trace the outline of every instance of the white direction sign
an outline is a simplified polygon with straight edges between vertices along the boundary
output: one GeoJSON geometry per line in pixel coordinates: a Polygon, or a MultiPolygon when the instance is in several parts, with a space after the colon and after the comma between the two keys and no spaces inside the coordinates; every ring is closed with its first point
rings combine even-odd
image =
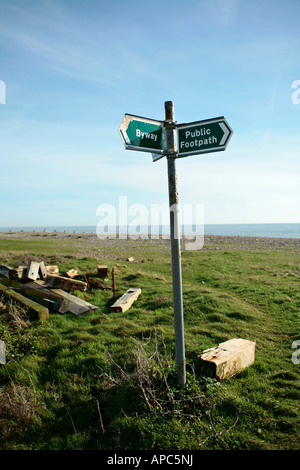
{"type": "Polygon", "coordinates": [[[183,157],[191,155],[225,150],[230,139],[233,133],[233,131],[223,116],[217,118],[178,125],[177,127],[178,137],[178,157],[183,157]]]}

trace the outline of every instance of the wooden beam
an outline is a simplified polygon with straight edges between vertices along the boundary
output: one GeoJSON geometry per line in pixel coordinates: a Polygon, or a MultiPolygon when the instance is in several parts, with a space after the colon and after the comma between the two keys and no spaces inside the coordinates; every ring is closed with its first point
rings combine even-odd
{"type": "Polygon", "coordinates": [[[118,312],[124,312],[128,310],[131,306],[137,299],[141,293],[141,289],[139,288],[129,288],[122,296],[109,308],[113,311],[118,312]]]}
{"type": "Polygon", "coordinates": [[[66,292],[61,289],[51,289],[51,291],[60,296],[65,300],[65,304],[62,304],[58,311],[60,313],[64,313],[68,312],[72,313],[76,315],[88,314],[92,310],[98,310],[99,307],[91,304],[73,295],[66,292]]]}
{"type": "Polygon", "coordinates": [[[200,366],[202,372],[217,379],[222,380],[232,377],[245,368],[254,363],[255,353],[255,341],[250,341],[239,338],[235,338],[220,344],[216,347],[204,351],[200,358],[200,366]]]}
{"type": "Polygon", "coordinates": [[[62,308],[62,303],[64,303],[64,299],[60,296],[56,294],[42,285],[41,285],[36,282],[30,282],[22,285],[21,294],[35,301],[40,303],[54,311],[59,311],[60,308],[62,308]]]}
{"type": "Polygon", "coordinates": [[[25,297],[19,293],[14,291],[9,287],[7,287],[0,283],[0,294],[3,294],[7,298],[11,299],[15,301],[20,305],[28,309],[29,312],[32,313],[40,319],[38,320],[45,320],[49,319],[49,309],[25,297]]]}
{"type": "Polygon", "coordinates": [[[82,281],[77,280],[64,277],[61,276],[51,275],[48,274],[44,285],[48,287],[51,287],[65,290],[66,292],[70,292],[76,290],[85,291],[87,288],[87,283],[82,281]]]}
{"type": "Polygon", "coordinates": [[[107,266],[103,265],[98,265],[98,277],[101,278],[108,278],[108,270],[107,266]]]}
{"type": "Polygon", "coordinates": [[[14,269],[8,266],[2,265],[0,265],[0,275],[6,278],[13,279],[15,272],[14,274],[14,269]]]}
{"type": "Polygon", "coordinates": [[[102,289],[103,290],[111,290],[111,286],[108,285],[99,279],[95,278],[90,279],[86,278],[86,280],[89,286],[90,286],[102,289]]]}

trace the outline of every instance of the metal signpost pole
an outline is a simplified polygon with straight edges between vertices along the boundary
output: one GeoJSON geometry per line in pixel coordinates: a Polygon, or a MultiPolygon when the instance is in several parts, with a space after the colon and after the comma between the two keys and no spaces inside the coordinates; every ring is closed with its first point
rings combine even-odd
{"type": "Polygon", "coordinates": [[[183,308],[182,291],[181,259],[180,238],[179,213],[178,198],[177,178],[175,162],[177,154],[176,149],[176,145],[174,136],[175,132],[175,125],[174,102],[170,101],[165,101],[165,111],[167,146],[168,177],[169,185],[170,226],[172,266],[173,286],[174,319],[175,333],[176,357],[177,383],[184,388],[186,381],[186,367],[185,356],[184,333],[183,308]]]}
{"type": "Polygon", "coordinates": [[[152,153],[154,163],[166,155],[168,164],[169,197],[170,213],[170,228],[172,263],[173,289],[174,317],[175,332],[176,354],[177,382],[183,388],[186,382],[186,371],[184,337],[181,264],[180,235],[177,178],[175,163],[176,159],[186,156],[225,150],[232,135],[233,131],[223,116],[211,119],[176,125],[173,101],[165,101],[165,121],[159,121],[135,115],[125,114],[120,126],[119,131],[126,149],[148,152],[152,153]],[[176,147],[175,134],[177,135],[178,147],[176,147]]]}

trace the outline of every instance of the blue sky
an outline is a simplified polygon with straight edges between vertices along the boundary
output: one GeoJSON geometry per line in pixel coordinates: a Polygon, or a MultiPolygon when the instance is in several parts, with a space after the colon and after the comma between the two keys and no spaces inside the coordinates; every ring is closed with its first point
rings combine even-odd
{"type": "Polygon", "coordinates": [[[204,204],[205,223],[261,223],[300,222],[300,105],[292,101],[293,82],[300,79],[300,0],[254,0],[153,0],[149,2],[130,0],[0,0],[0,78],[6,86],[6,103],[0,105],[0,226],[34,226],[97,225],[96,209],[101,204],[114,204],[117,208],[120,195],[128,197],[128,204],[164,204],[168,202],[167,165],[165,158],[153,163],[150,153],[125,150],[118,129],[125,113],[164,120],[164,101],[175,101],[175,118],[180,124],[224,115],[234,132],[226,151],[177,159],[180,204],[204,204]]]}

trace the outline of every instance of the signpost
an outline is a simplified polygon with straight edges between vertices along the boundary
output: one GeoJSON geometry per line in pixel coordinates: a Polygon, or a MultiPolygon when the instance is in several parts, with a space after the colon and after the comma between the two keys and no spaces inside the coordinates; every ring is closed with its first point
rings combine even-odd
{"type": "Polygon", "coordinates": [[[119,132],[127,149],[149,152],[154,152],[157,154],[164,154],[164,122],[133,115],[125,114],[119,129],[119,132]]]}
{"type": "Polygon", "coordinates": [[[213,119],[178,125],[178,157],[183,157],[196,154],[215,152],[225,150],[233,132],[231,128],[223,116],[213,119]]]}
{"type": "Polygon", "coordinates": [[[184,387],[186,382],[186,371],[184,337],[184,326],[182,292],[181,257],[178,195],[177,176],[175,162],[177,158],[198,154],[225,150],[233,132],[224,117],[220,117],[212,119],[177,125],[174,113],[174,101],[165,101],[165,121],[159,121],[132,115],[126,113],[118,130],[123,140],[126,149],[151,152],[154,163],[166,155],[168,164],[168,174],[170,217],[170,228],[173,284],[174,321],[175,335],[177,380],[179,386],[184,387]]]}

